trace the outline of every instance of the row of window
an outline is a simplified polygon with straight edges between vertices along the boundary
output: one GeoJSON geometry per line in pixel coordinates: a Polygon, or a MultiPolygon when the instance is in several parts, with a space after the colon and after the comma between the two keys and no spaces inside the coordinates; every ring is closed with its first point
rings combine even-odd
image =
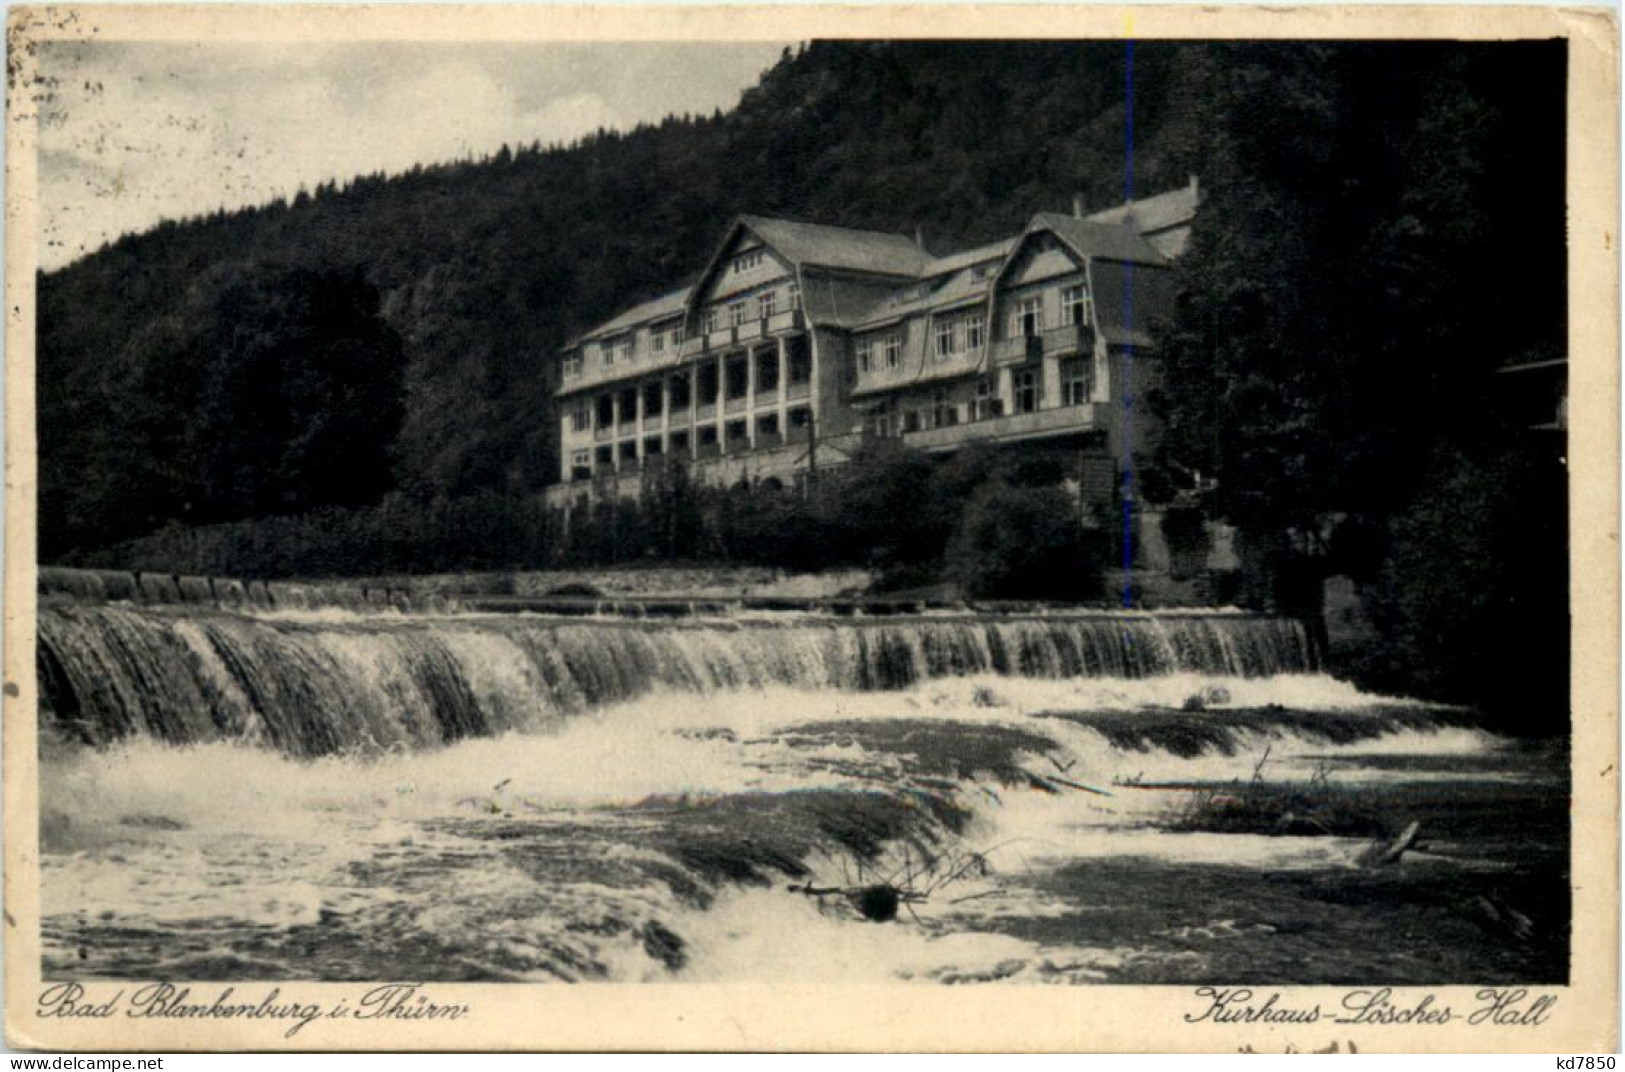
{"type": "Polygon", "coordinates": [[[1048,326],[1060,327],[1093,323],[1092,299],[1087,288],[1080,283],[1062,288],[1060,292],[1060,323],[1056,325],[1045,325],[1042,296],[1037,294],[1018,299],[1012,308],[1008,336],[1012,338],[1037,335],[1048,326]]]}
{"type": "Polygon", "coordinates": [[[981,349],[986,339],[984,315],[979,312],[957,319],[939,321],[936,326],[933,354],[936,361],[943,362],[963,352],[974,352],[981,349]]]}
{"type": "MultiPolygon", "coordinates": [[[[618,400],[619,424],[630,424],[637,420],[639,397],[641,393],[644,419],[661,416],[668,403],[672,412],[687,411],[691,402],[691,373],[680,371],[667,378],[597,396],[596,400],[580,399],[573,404],[570,415],[571,430],[579,433],[616,424],[618,400]],[[596,425],[593,419],[596,406],[596,425]]],[[[776,393],[780,385],[781,370],[777,348],[765,348],[757,351],[753,358],[741,353],[728,358],[721,369],[714,361],[698,368],[697,393],[702,405],[722,394],[725,400],[744,399],[750,392],[750,361],[756,362],[756,395],[776,393]]],[[[788,346],[785,374],[791,387],[809,384],[811,380],[811,354],[804,338],[798,338],[788,346]]]]}
{"type": "MultiPolygon", "coordinates": [[[[933,334],[932,357],[937,362],[946,362],[961,354],[980,350],[986,342],[985,316],[978,312],[957,318],[945,318],[937,321],[933,334]]],[[[860,373],[869,374],[881,369],[889,371],[900,367],[903,341],[902,332],[894,332],[881,336],[860,337],[856,344],[857,362],[860,373]]],[[[1009,335],[1014,338],[1035,335],[1045,328],[1042,295],[1033,295],[1018,300],[1011,312],[1009,335]]],[[[1087,288],[1080,284],[1062,288],[1060,308],[1063,326],[1089,323],[1092,317],[1092,306],[1087,288]]]]}
{"type": "Polygon", "coordinates": [[[898,368],[901,363],[903,336],[901,331],[894,331],[881,336],[870,336],[860,337],[856,343],[856,355],[859,372],[866,374],[873,373],[879,367],[889,371],[898,368]]]}
{"type": "Polygon", "coordinates": [[[784,309],[796,310],[801,307],[799,283],[791,282],[786,289],[786,303],[781,309],[778,289],[765,291],[752,298],[745,298],[730,303],[725,311],[714,307],[708,308],[701,313],[701,332],[706,335],[717,330],[724,324],[724,315],[729,326],[739,327],[754,320],[768,320],[784,309]]]}
{"type": "Polygon", "coordinates": [[[760,266],[765,260],[765,252],[759,249],[740,254],[733,259],[732,270],[736,273],[742,273],[760,266]]]}
{"type": "MultiPolygon", "coordinates": [[[[572,479],[583,479],[590,476],[594,461],[600,468],[614,466],[617,456],[624,462],[638,460],[641,441],[643,459],[671,455],[705,457],[720,453],[724,443],[731,454],[750,448],[753,442],[757,448],[778,447],[785,441],[777,413],[758,416],[754,421],[755,437],[751,436],[752,422],[742,419],[726,421],[721,426],[710,424],[696,428],[691,442],[689,429],[674,430],[665,436],[653,436],[573,450],[571,457],[572,479]]],[[[789,410],[785,424],[790,441],[800,441],[810,434],[811,410],[804,406],[789,410]]]]}
{"type": "MultiPolygon", "coordinates": [[[[939,321],[935,327],[932,354],[937,362],[947,361],[959,354],[979,350],[986,342],[985,317],[979,312],[964,317],[939,321]]],[[[860,373],[869,374],[879,369],[894,370],[900,366],[903,342],[901,331],[878,337],[872,336],[857,339],[857,357],[860,373]]],[[[739,327],[755,319],[768,320],[779,312],[779,292],[775,289],[729,304],[725,312],[729,325],[739,327]]],[[[1038,335],[1046,327],[1041,294],[1017,299],[1010,314],[1009,338],[1038,335]]],[[[1092,299],[1086,286],[1077,283],[1060,289],[1060,327],[1093,322],[1092,299]]],[[[629,334],[603,345],[603,363],[606,368],[634,361],[634,337],[629,334]]],[[[682,345],[685,335],[681,322],[650,333],[650,351],[657,355],[682,345]]],[[[701,333],[713,333],[723,324],[724,310],[709,308],[701,314],[701,333]]],[[[584,366],[581,352],[567,355],[563,371],[566,379],[581,375],[584,366]]],[[[799,284],[792,282],[787,287],[787,309],[800,309],[799,284]]],[[[745,255],[759,257],[760,253],[745,255]]]]}
{"type": "MultiPolygon", "coordinates": [[[[875,413],[868,423],[872,433],[883,437],[958,424],[961,419],[961,405],[951,399],[949,388],[938,388],[930,405],[897,410],[886,408],[875,413]]],[[[1092,394],[1093,382],[1091,363],[1086,357],[1061,361],[1061,406],[1088,405],[1092,394]]],[[[1011,411],[1017,414],[1034,412],[1040,408],[1044,395],[1040,370],[1028,368],[1013,371],[1011,379],[1011,411]]],[[[1004,400],[996,395],[992,381],[984,379],[976,384],[975,397],[964,405],[967,420],[983,420],[1004,415],[1004,400]]]]}
{"type": "MultiPolygon", "coordinates": [[[[940,320],[935,326],[932,353],[935,362],[945,362],[962,353],[978,351],[984,344],[986,338],[984,314],[978,312],[960,318],[940,320]]],[[[865,375],[881,370],[890,371],[899,368],[902,359],[903,333],[898,331],[879,336],[859,337],[855,343],[858,370],[865,375]]]]}

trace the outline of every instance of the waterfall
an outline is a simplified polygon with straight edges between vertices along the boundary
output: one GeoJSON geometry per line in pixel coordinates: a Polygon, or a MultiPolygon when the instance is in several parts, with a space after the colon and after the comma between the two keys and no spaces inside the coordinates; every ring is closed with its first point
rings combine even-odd
{"type": "Polygon", "coordinates": [[[1253,677],[1314,670],[1314,651],[1300,622],[1232,613],[968,615],[867,620],[787,616],[782,620],[646,621],[547,618],[524,615],[331,615],[300,618],[194,607],[103,606],[65,603],[41,606],[37,654],[43,724],[92,745],[136,735],[182,744],[234,738],[300,756],[423,748],[463,738],[542,728],[581,711],[658,691],[705,693],[776,686],[853,691],[898,690],[932,678],[985,674],[1038,678],[1143,678],[1182,672],[1253,677]]]}

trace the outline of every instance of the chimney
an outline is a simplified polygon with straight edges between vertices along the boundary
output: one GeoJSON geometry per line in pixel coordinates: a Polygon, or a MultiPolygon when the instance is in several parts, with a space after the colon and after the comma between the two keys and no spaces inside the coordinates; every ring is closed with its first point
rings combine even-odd
{"type": "Polygon", "coordinates": [[[1072,203],[1072,217],[1082,219],[1085,213],[1084,200],[1081,192],[1073,194],[1072,203]]]}
{"type": "Polygon", "coordinates": [[[923,229],[921,225],[916,224],[914,238],[915,244],[917,248],[923,251],[925,248],[923,238],[923,229]]]}
{"type": "Polygon", "coordinates": [[[1188,176],[1188,183],[1190,191],[1194,194],[1199,196],[1199,183],[1197,175],[1192,174],[1188,176]]]}

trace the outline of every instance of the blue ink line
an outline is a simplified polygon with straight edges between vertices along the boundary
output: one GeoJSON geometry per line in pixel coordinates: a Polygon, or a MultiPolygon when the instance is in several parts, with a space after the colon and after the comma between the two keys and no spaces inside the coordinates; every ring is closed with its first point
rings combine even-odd
{"type": "MultiPolygon", "coordinates": [[[[1127,609],[1133,605],[1132,567],[1133,563],[1133,544],[1132,537],[1134,476],[1132,451],[1133,361],[1132,325],[1133,319],[1134,262],[1128,259],[1125,263],[1123,290],[1124,331],[1127,338],[1121,367],[1123,406],[1120,447],[1123,459],[1121,489],[1122,511],[1122,606],[1127,609]]],[[[1128,203],[1134,200],[1134,40],[1126,40],[1125,53],[1124,202],[1128,203]]]]}

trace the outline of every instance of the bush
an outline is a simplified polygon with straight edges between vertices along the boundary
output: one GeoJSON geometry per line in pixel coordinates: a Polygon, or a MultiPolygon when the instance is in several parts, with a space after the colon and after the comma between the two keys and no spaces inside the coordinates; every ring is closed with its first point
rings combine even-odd
{"type": "Polygon", "coordinates": [[[1104,562],[1099,553],[1086,554],[1075,501],[1058,487],[1020,488],[998,481],[980,487],[966,507],[947,551],[947,572],[968,598],[1085,598],[1099,595],[1104,562]]]}
{"type": "Polygon", "coordinates": [[[281,577],[367,576],[373,574],[540,568],[555,564],[562,519],[537,496],[499,496],[489,492],[421,503],[393,493],[374,506],[351,509],[335,508],[194,527],[173,523],[143,537],[70,558],[66,564],[214,576],[281,577]]]}
{"type": "Polygon", "coordinates": [[[1514,732],[1563,732],[1568,728],[1569,648],[1567,486],[1562,460],[1515,453],[1479,460],[1454,452],[1441,452],[1427,470],[1417,499],[1390,524],[1388,549],[1374,582],[1364,589],[1381,642],[1378,685],[1428,697],[1481,706],[1514,732]]]}

